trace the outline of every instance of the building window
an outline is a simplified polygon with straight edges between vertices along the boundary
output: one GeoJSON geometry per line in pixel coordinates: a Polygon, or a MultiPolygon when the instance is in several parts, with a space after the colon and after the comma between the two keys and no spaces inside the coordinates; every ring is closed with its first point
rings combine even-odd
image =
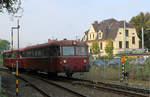
{"type": "Polygon", "coordinates": [[[92,53],[92,49],[90,49],[90,53],[92,53]]]}
{"type": "Polygon", "coordinates": [[[99,39],[103,38],[102,37],[102,33],[99,33],[99,39]]]}
{"type": "Polygon", "coordinates": [[[93,40],[94,38],[94,33],[93,35],[93,40]]]}
{"type": "Polygon", "coordinates": [[[132,40],[132,44],[135,44],[135,37],[133,35],[132,40]]]}
{"type": "Polygon", "coordinates": [[[126,41],[126,48],[129,48],[129,41],[126,41]]]}
{"type": "Polygon", "coordinates": [[[90,41],[91,39],[91,33],[90,35],[90,41]]]}
{"type": "Polygon", "coordinates": [[[102,51],[102,41],[100,44],[100,48],[102,51]]]}
{"type": "Polygon", "coordinates": [[[121,34],[121,32],[118,33],[121,34]]]}
{"type": "Polygon", "coordinates": [[[119,41],[119,48],[122,48],[122,41],[119,41]]]}
{"type": "Polygon", "coordinates": [[[99,33],[99,37],[101,38],[101,33],[99,33]]]}
{"type": "Polygon", "coordinates": [[[125,34],[127,38],[129,35],[129,31],[127,30],[125,30],[125,34]]]}

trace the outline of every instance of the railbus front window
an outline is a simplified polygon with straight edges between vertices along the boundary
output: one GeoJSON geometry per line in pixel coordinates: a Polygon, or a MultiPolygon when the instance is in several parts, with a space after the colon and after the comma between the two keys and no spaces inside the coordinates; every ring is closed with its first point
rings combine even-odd
{"type": "Polygon", "coordinates": [[[78,46],[80,47],[76,47],[76,55],[79,56],[86,56],[87,55],[87,51],[88,51],[87,47],[86,47],[78,46]]]}
{"type": "Polygon", "coordinates": [[[75,54],[74,51],[74,46],[63,46],[62,48],[63,56],[73,56],[75,54]]]}

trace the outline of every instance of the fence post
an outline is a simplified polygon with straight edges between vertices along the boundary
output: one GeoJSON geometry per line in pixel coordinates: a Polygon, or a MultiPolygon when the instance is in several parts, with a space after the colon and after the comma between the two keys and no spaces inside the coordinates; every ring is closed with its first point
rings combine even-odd
{"type": "Polygon", "coordinates": [[[136,79],[138,79],[138,63],[137,61],[136,68],[136,79]]]}
{"type": "Polygon", "coordinates": [[[106,64],[106,59],[104,59],[104,80],[106,76],[105,66],[106,64]]]}
{"type": "Polygon", "coordinates": [[[2,82],[1,78],[2,79],[0,74],[0,94],[2,91],[2,86],[1,88],[2,82]]]}
{"type": "Polygon", "coordinates": [[[118,77],[120,80],[120,63],[117,65],[119,65],[118,72],[118,77]]]}

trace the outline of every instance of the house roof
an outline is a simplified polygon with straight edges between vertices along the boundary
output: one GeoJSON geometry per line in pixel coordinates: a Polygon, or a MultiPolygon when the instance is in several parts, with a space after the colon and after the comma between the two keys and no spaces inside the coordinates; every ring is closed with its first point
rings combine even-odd
{"type": "MultiPolygon", "coordinates": [[[[117,34],[119,28],[123,28],[124,26],[124,21],[118,21],[115,19],[111,18],[111,19],[104,20],[99,23],[97,22],[95,22],[91,25],[93,25],[95,31],[99,33],[100,30],[103,34],[103,35],[102,39],[98,39],[101,40],[106,40],[110,39],[114,40],[117,34]]],[[[133,28],[135,27],[130,24],[126,22],[126,27],[129,28],[133,28]]],[[[87,32],[86,33],[87,35],[87,32]]]]}

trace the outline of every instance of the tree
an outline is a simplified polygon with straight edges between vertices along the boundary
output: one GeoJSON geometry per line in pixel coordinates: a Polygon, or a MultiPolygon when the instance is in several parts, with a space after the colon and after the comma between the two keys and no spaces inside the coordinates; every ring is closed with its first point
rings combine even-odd
{"type": "Polygon", "coordinates": [[[92,43],[91,50],[92,48],[92,53],[95,54],[99,54],[100,50],[99,49],[99,44],[97,40],[94,40],[92,43]]]}
{"type": "Polygon", "coordinates": [[[109,57],[112,57],[113,55],[113,44],[112,40],[107,40],[107,44],[105,48],[105,51],[109,57]]]}
{"type": "Polygon", "coordinates": [[[13,13],[14,14],[18,12],[18,11],[21,7],[20,8],[21,2],[21,0],[0,0],[0,12],[4,12],[3,11],[5,8],[8,13],[13,13]]]}
{"type": "Polygon", "coordinates": [[[5,40],[1,40],[0,38],[0,54],[5,50],[9,49],[10,45],[9,47],[10,44],[9,41],[5,40]]]}
{"type": "MultiPolygon", "coordinates": [[[[140,39],[141,40],[142,40],[142,31],[141,30],[143,26],[144,30],[144,46],[149,49],[150,49],[150,44],[149,46],[150,40],[150,13],[149,12],[145,13],[142,12],[140,13],[136,16],[131,18],[130,23],[131,24],[135,26],[137,33],[137,34],[140,39]]],[[[141,41],[140,42],[140,47],[141,45],[141,41]]]]}

